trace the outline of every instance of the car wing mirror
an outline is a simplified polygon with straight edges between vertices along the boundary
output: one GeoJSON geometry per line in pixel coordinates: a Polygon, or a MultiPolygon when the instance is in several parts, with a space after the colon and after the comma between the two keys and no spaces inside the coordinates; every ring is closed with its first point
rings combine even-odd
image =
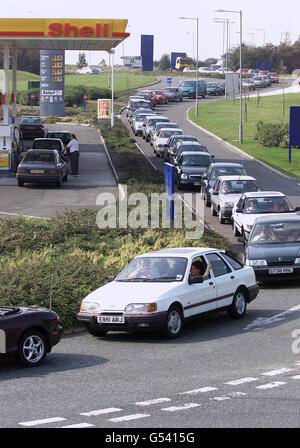
{"type": "Polygon", "coordinates": [[[236,213],[243,213],[243,210],[239,208],[236,208],[236,213]]]}
{"type": "Polygon", "coordinates": [[[295,210],[295,212],[300,212],[300,207],[296,207],[295,210]]]}
{"type": "Polygon", "coordinates": [[[107,277],[107,280],[110,282],[114,281],[115,277],[116,276],[111,275],[107,277]]]}
{"type": "Polygon", "coordinates": [[[189,276],[188,282],[190,285],[195,284],[200,284],[204,282],[202,281],[204,281],[202,276],[196,277],[192,277],[190,274],[189,276]]]}

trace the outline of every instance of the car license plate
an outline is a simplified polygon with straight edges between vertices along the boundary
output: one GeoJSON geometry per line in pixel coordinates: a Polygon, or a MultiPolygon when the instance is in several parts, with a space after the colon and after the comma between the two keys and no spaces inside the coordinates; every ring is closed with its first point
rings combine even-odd
{"type": "Polygon", "coordinates": [[[110,315],[112,316],[98,316],[98,323],[103,324],[124,324],[125,322],[125,318],[122,316],[114,316],[110,315]]]}
{"type": "Polygon", "coordinates": [[[200,186],[202,184],[199,182],[194,182],[195,187],[196,186],[200,186]]]}
{"type": "Polygon", "coordinates": [[[30,173],[35,174],[43,174],[44,172],[44,170],[31,170],[30,173]]]}
{"type": "Polygon", "coordinates": [[[270,275],[279,274],[286,274],[293,273],[294,271],[292,267],[279,268],[279,267],[277,268],[271,268],[269,269],[269,273],[270,275]]]}

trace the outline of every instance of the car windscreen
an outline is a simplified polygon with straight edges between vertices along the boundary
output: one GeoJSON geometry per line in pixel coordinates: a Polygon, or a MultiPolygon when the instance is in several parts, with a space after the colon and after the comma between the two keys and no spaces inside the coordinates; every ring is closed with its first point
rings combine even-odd
{"type": "Polygon", "coordinates": [[[248,197],[245,203],[244,212],[247,214],[251,214],[274,213],[288,213],[294,211],[293,207],[286,197],[256,197],[254,198],[248,197]]]}
{"type": "Polygon", "coordinates": [[[23,163],[40,163],[44,164],[45,163],[50,164],[54,164],[55,162],[55,158],[54,153],[44,152],[46,153],[38,152],[29,152],[31,151],[27,152],[22,162],[23,163]]]}
{"type": "Polygon", "coordinates": [[[211,178],[212,180],[216,180],[218,177],[225,176],[237,175],[237,176],[245,174],[243,169],[238,167],[229,167],[217,168],[217,167],[213,169],[211,173],[211,178]]]}
{"type": "Polygon", "coordinates": [[[195,154],[196,155],[184,155],[181,160],[181,165],[184,166],[208,166],[212,163],[212,159],[208,156],[195,154]]]}
{"type": "Polygon", "coordinates": [[[280,243],[286,243],[290,242],[293,243],[297,242],[300,243],[300,222],[286,222],[282,221],[282,222],[260,224],[256,224],[252,231],[250,238],[249,243],[261,244],[280,243]]]}
{"type": "Polygon", "coordinates": [[[159,135],[160,138],[168,138],[173,135],[176,134],[181,134],[182,132],[182,131],[174,129],[175,130],[170,129],[169,131],[161,131],[159,135]]]}
{"type": "Polygon", "coordinates": [[[169,119],[166,118],[166,119],[153,118],[153,119],[148,120],[148,125],[153,126],[157,123],[160,122],[165,122],[163,123],[169,122],[169,119]]]}
{"type": "Polygon", "coordinates": [[[228,181],[224,180],[221,185],[221,186],[220,190],[222,194],[242,194],[248,192],[254,192],[259,191],[259,187],[256,181],[252,180],[234,180],[228,181]]]}
{"type": "Polygon", "coordinates": [[[40,140],[34,141],[32,146],[34,150],[35,149],[55,149],[59,151],[61,151],[61,145],[59,141],[55,140],[50,140],[45,139],[47,140],[40,140]]]}
{"type": "Polygon", "coordinates": [[[217,84],[215,83],[208,83],[207,87],[213,88],[217,88],[217,84]]]}
{"type": "Polygon", "coordinates": [[[50,138],[59,139],[65,144],[69,142],[70,138],[70,134],[61,132],[52,132],[48,133],[46,138],[50,138]]]}
{"type": "Polygon", "coordinates": [[[182,85],[182,87],[194,87],[196,85],[196,81],[185,81],[182,85]]]}
{"type": "Polygon", "coordinates": [[[157,256],[155,257],[140,257],[135,259],[117,276],[116,281],[123,282],[163,282],[182,281],[184,277],[187,265],[187,259],[182,257],[161,257],[157,256]]]}
{"type": "Polygon", "coordinates": [[[207,152],[207,148],[205,146],[199,145],[182,145],[179,147],[179,151],[183,152],[183,151],[187,152],[188,151],[203,151],[207,152]]]}

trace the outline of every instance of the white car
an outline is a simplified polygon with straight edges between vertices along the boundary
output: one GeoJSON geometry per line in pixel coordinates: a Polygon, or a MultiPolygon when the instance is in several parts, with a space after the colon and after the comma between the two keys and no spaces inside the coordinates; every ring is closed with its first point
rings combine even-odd
{"type": "Polygon", "coordinates": [[[154,146],[156,138],[158,137],[159,133],[162,128],[177,129],[179,129],[179,127],[177,123],[173,123],[169,122],[166,123],[162,122],[157,122],[150,134],[150,143],[153,147],[154,146]]]}
{"type": "Polygon", "coordinates": [[[80,311],[77,315],[78,320],[84,324],[89,332],[95,336],[105,335],[109,331],[124,331],[153,330],[162,331],[167,338],[176,338],[182,334],[184,321],[188,319],[207,312],[218,310],[222,311],[227,310],[232,318],[243,318],[248,304],[257,297],[259,290],[257,285],[253,268],[249,266],[245,267],[220,249],[201,248],[176,248],[147,253],[137,257],[111,282],[90,293],[81,303],[80,311]],[[190,275],[192,263],[199,263],[200,277],[190,275]],[[203,275],[209,262],[212,266],[208,278],[204,280],[203,275]]]}
{"type": "Polygon", "coordinates": [[[97,68],[90,67],[86,66],[88,67],[84,67],[75,71],[75,74],[99,74],[100,72],[101,71],[97,68]]]}
{"type": "Polygon", "coordinates": [[[143,129],[144,119],[149,116],[156,116],[155,112],[153,112],[149,111],[148,113],[144,112],[140,114],[138,114],[132,119],[131,126],[134,134],[137,136],[140,135],[141,137],[143,133],[143,129]]]}
{"type": "Polygon", "coordinates": [[[157,157],[162,157],[164,156],[165,146],[172,135],[183,135],[183,131],[181,129],[177,128],[170,128],[172,129],[166,128],[162,128],[159,133],[153,144],[154,153],[156,153],[157,157]]]}
{"type": "Polygon", "coordinates": [[[284,194],[280,192],[270,191],[262,191],[258,192],[247,193],[243,194],[238,202],[234,207],[232,213],[232,219],[233,229],[235,236],[243,236],[246,241],[248,240],[250,232],[257,217],[273,214],[284,213],[293,213],[300,211],[300,207],[293,208],[293,206],[284,194]]]}
{"type": "Polygon", "coordinates": [[[223,224],[227,220],[231,220],[233,208],[239,200],[243,193],[261,191],[255,178],[248,176],[219,176],[211,194],[211,212],[214,217],[218,215],[220,224],[223,224]]]}

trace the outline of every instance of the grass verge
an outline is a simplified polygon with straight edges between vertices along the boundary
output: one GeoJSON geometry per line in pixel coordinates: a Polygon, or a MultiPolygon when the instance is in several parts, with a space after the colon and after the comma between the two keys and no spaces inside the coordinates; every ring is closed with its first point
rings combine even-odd
{"type": "Polygon", "coordinates": [[[199,103],[199,116],[195,117],[195,110],[191,109],[189,113],[189,117],[192,121],[256,158],[264,162],[285,174],[292,177],[300,178],[300,150],[292,148],[292,164],[288,164],[288,151],[286,148],[272,147],[264,147],[255,140],[256,130],[256,125],[259,120],[280,124],[289,122],[289,110],[290,106],[300,106],[300,94],[286,94],[285,96],[277,95],[265,97],[254,97],[244,101],[243,116],[243,124],[244,140],[243,145],[239,143],[240,104],[238,98],[234,101],[219,101],[203,104],[199,103]],[[247,109],[247,119],[245,116],[245,104],[247,109]]]}

